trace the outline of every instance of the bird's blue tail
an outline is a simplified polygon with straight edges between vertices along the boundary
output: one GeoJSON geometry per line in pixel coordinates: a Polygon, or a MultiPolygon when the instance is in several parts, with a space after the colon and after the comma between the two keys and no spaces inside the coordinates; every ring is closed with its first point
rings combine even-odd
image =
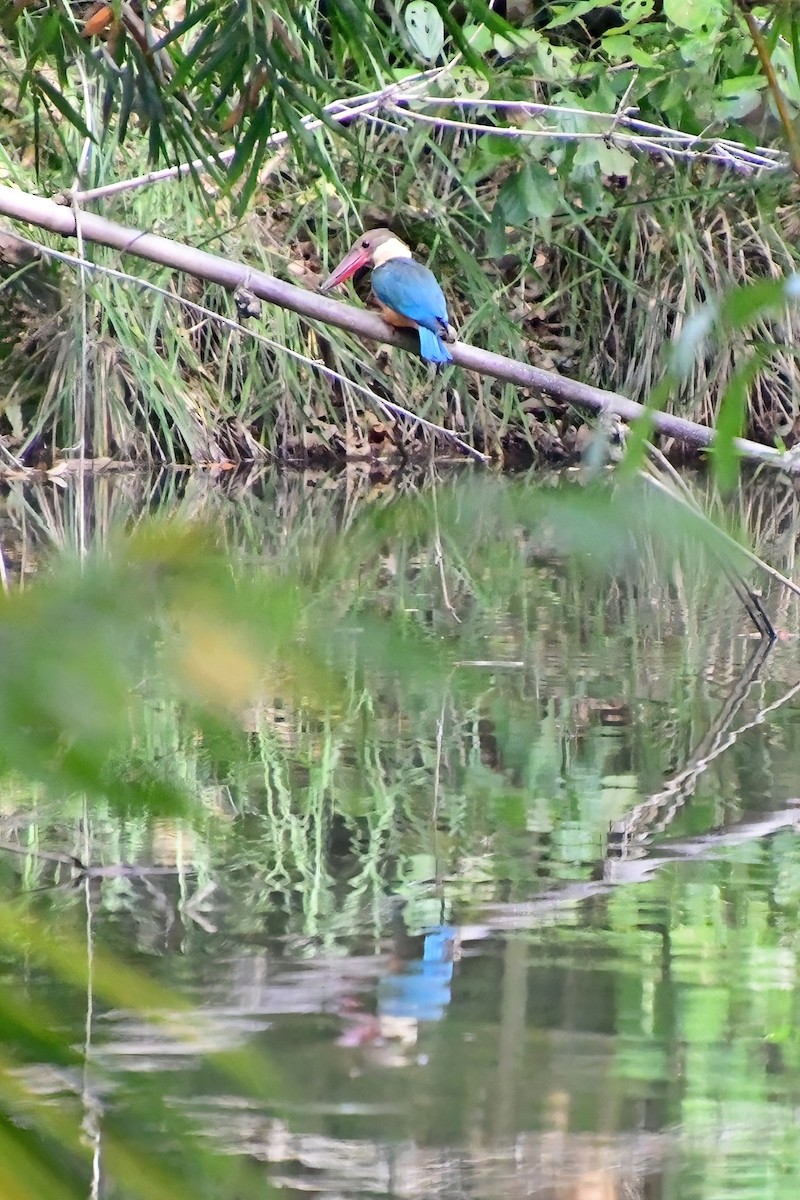
{"type": "Polygon", "coordinates": [[[444,363],[452,361],[452,356],[444,342],[437,335],[427,328],[420,326],[418,329],[421,355],[425,360],[437,363],[444,363]]]}

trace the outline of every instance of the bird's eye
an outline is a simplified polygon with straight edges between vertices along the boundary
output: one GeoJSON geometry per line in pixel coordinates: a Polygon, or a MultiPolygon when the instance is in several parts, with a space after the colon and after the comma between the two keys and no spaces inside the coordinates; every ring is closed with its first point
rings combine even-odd
{"type": "Polygon", "coordinates": [[[362,248],[366,249],[370,248],[370,243],[368,239],[364,239],[362,242],[362,248]]]}

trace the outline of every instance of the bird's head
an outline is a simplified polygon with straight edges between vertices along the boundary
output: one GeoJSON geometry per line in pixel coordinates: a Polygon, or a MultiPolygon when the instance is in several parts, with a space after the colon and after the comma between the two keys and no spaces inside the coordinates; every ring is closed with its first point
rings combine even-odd
{"type": "Polygon", "coordinates": [[[403,242],[388,228],[379,228],[366,232],[358,238],[345,257],[320,287],[320,291],[329,291],[350,278],[360,269],[367,266],[377,267],[394,258],[402,257],[411,258],[411,252],[407,245],[403,242]]]}

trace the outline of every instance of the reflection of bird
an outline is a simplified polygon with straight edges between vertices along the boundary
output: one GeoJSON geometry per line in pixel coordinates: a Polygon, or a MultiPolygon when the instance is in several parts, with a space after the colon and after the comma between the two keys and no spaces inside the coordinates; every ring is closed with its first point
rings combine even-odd
{"type": "Polygon", "coordinates": [[[403,963],[399,971],[381,979],[378,990],[378,1016],[430,1021],[438,1020],[443,1016],[451,998],[451,985],[454,968],[454,951],[457,929],[449,925],[443,924],[430,929],[425,935],[422,959],[403,963]]]}
{"type": "Polygon", "coordinates": [[[371,285],[385,320],[391,325],[418,329],[421,357],[433,363],[451,362],[452,357],[443,340],[449,336],[448,314],[445,297],[436,278],[427,267],[413,259],[409,247],[388,229],[380,228],[368,232],[358,239],[343,260],[321,286],[321,290],[327,291],[346,281],[362,267],[372,265],[371,285]]]}

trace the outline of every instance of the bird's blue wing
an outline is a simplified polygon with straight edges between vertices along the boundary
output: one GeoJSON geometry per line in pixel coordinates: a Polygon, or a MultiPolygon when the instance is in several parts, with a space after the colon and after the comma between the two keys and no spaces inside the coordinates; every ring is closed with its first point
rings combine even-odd
{"type": "Polygon", "coordinates": [[[397,258],[384,263],[373,271],[371,281],[373,291],[381,302],[402,315],[437,334],[441,331],[442,323],[446,327],[448,323],[446,300],[439,284],[432,272],[424,265],[408,258],[397,258]]]}

